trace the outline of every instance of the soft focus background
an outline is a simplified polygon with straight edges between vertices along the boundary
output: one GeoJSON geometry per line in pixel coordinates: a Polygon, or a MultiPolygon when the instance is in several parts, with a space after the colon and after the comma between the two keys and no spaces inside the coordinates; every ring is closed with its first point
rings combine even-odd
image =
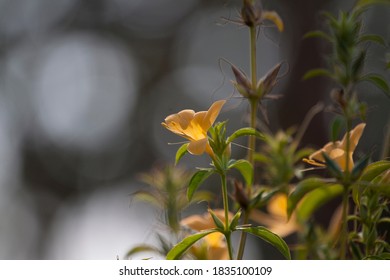
{"type": "MultiPolygon", "coordinates": [[[[129,194],[145,186],[137,181],[137,174],[148,171],[154,166],[173,162],[177,147],[166,144],[182,140],[160,127],[160,123],[167,115],[188,107],[204,111],[217,99],[230,99],[219,119],[229,119],[229,128],[234,130],[246,122],[247,105],[233,96],[230,68],[223,58],[248,72],[248,35],[246,29],[228,21],[236,19],[241,1],[225,0],[34,0],[0,0],[0,259],[111,259],[122,258],[130,247],[141,242],[154,243],[152,231],[157,222],[153,211],[141,203],[131,204],[129,194]]],[[[284,94],[284,98],[270,102],[268,108],[272,131],[301,123],[307,110],[320,100],[329,102],[329,93],[333,85],[323,78],[301,81],[306,70],[324,65],[323,53],[328,50],[321,40],[301,38],[307,31],[323,27],[320,9],[335,12],[339,9],[349,9],[354,1],[264,0],[264,7],[279,12],[285,23],[285,32],[279,34],[275,28],[264,27],[260,35],[259,73],[263,74],[281,60],[285,62],[282,70],[284,76],[274,93],[284,94]]],[[[373,86],[362,84],[360,96],[369,104],[368,125],[358,150],[372,152],[374,158],[378,158],[382,149],[385,127],[389,125],[390,100],[373,86]]],[[[318,149],[328,140],[328,123],[333,115],[324,113],[315,117],[301,143],[318,149]]],[[[366,30],[382,35],[389,42],[389,8],[377,7],[366,13],[366,30]]],[[[384,71],[385,48],[372,46],[367,67],[389,78],[390,73],[384,71]]],[[[182,164],[189,167],[207,165],[207,158],[186,156],[182,164]]],[[[262,257],[263,251],[248,251],[247,258],[262,257]]],[[[237,156],[244,156],[246,150],[236,149],[237,156]]]]}

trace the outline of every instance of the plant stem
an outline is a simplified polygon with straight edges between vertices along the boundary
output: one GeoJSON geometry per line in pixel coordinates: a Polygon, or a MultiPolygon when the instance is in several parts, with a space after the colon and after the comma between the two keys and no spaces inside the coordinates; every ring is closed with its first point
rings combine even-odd
{"type": "Polygon", "coordinates": [[[349,190],[348,186],[343,186],[345,187],[343,196],[342,205],[342,222],[340,248],[340,259],[342,260],[346,259],[346,255],[348,236],[348,220],[347,222],[348,208],[349,190]]]}
{"type": "MultiPolygon", "coordinates": [[[[255,90],[257,83],[257,66],[256,43],[256,27],[252,26],[250,29],[250,57],[251,75],[251,79],[252,89],[255,90]]],[[[250,127],[256,129],[257,105],[260,97],[254,96],[249,100],[250,104],[250,127]]],[[[248,141],[248,160],[254,168],[254,155],[256,144],[256,136],[250,136],[248,141]]],[[[240,260],[243,258],[247,234],[244,232],[242,232],[240,238],[239,248],[237,256],[237,259],[240,260]]],[[[247,224],[249,220],[250,212],[250,207],[244,211],[243,224],[247,224]]],[[[252,186],[247,184],[247,194],[250,200],[252,193],[252,186]]]]}
{"type": "Polygon", "coordinates": [[[257,60],[256,41],[256,37],[257,29],[255,26],[251,26],[253,27],[250,27],[250,54],[251,74],[251,79],[253,89],[256,86],[257,82],[257,60]]]}
{"type": "Polygon", "coordinates": [[[230,237],[231,233],[229,227],[230,227],[229,220],[229,213],[228,196],[226,179],[226,175],[224,173],[222,174],[221,175],[222,191],[223,197],[223,203],[225,218],[225,236],[228,248],[229,253],[229,257],[232,261],[233,257],[233,253],[232,250],[231,239],[230,237]]]}

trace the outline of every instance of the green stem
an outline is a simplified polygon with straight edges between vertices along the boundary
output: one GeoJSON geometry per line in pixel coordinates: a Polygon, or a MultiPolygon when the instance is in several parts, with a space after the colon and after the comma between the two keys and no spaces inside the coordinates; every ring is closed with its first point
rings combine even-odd
{"type": "Polygon", "coordinates": [[[228,196],[226,179],[226,175],[225,174],[221,174],[222,191],[223,197],[223,204],[225,216],[225,236],[227,243],[229,253],[229,257],[232,261],[233,257],[233,253],[232,250],[231,239],[230,237],[231,233],[229,227],[230,227],[229,220],[229,213],[228,196]]]}
{"type": "Polygon", "coordinates": [[[251,26],[253,27],[250,27],[250,54],[251,72],[251,76],[252,88],[256,88],[255,87],[257,83],[257,60],[256,41],[256,37],[257,29],[255,26],[251,26]]]}
{"type": "Polygon", "coordinates": [[[349,189],[348,186],[343,186],[345,187],[343,196],[342,205],[342,224],[340,242],[340,259],[342,260],[346,259],[346,255],[348,236],[348,223],[347,219],[348,211],[349,189]]]}
{"type": "MultiPolygon", "coordinates": [[[[255,90],[257,83],[257,68],[256,45],[256,34],[257,30],[254,26],[250,28],[250,57],[251,73],[251,77],[252,89],[255,90]]],[[[256,129],[257,105],[260,97],[254,96],[249,100],[250,104],[250,127],[256,129]]],[[[256,140],[255,136],[250,136],[248,141],[248,160],[254,168],[254,155],[256,144],[256,140]]],[[[242,259],[244,253],[247,235],[246,232],[241,232],[239,247],[237,257],[238,261],[242,259]]],[[[250,212],[250,208],[245,210],[243,218],[243,224],[247,224],[249,220],[250,212]]],[[[248,198],[251,198],[252,192],[252,185],[246,185],[248,198]]]]}

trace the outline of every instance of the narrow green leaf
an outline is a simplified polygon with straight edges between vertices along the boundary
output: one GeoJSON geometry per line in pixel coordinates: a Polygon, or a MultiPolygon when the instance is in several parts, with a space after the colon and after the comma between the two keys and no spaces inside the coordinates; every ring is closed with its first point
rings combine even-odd
{"type": "Polygon", "coordinates": [[[355,7],[356,9],[360,9],[365,8],[370,5],[379,4],[390,4],[390,1],[386,0],[360,0],[356,3],[355,7]]]}
{"type": "Polygon", "coordinates": [[[322,38],[328,41],[329,42],[333,42],[333,38],[329,35],[322,31],[316,30],[318,31],[313,31],[309,32],[304,35],[304,38],[322,38]]]}
{"type": "Polygon", "coordinates": [[[330,158],[327,154],[323,152],[322,155],[325,161],[325,164],[328,170],[334,178],[340,179],[343,178],[344,174],[343,172],[337,163],[330,158]]]}
{"type": "Polygon", "coordinates": [[[246,160],[241,160],[238,160],[232,163],[228,166],[228,169],[234,168],[238,170],[244,178],[245,181],[247,185],[252,185],[254,173],[253,168],[250,162],[246,160]]]}
{"type": "Polygon", "coordinates": [[[161,253],[157,248],[147,245],[139,245],[134,247],[126,253],[126,258],[128,258],[138,253],[147,252],[154,252],[161,253]]]}
{"type": "Polygon", "coordinates": [[[390,217],[385,217],[380,219],[379,219],[378,223],[390,223],[390,217]]]}
{"type": "Polygon", "coordinates": [[[255,136],[260,139],[264,139],[264,137],[260,132],[253,128],[247,127],[245,128],[243,128],[239,129],[227,138],[227,143],[229,143],[233,141],[239,137],[246,136],[255,136]]]}
{"type": "Polygon", "coordinates": [[[235,230],[237,226],[242,213],[241,209],[237,211],[237,212],[232,219],[232,220],[230,224],[230,230],[234,231],[235,230]]]}
{"type": "Polygon", "coordinates": [[[366,34],[364,35],[363,35],[359,38],[358,43],[370,41],[373,42],[380,44],[378,45],[386,46],[386,42],[383,37],[380,36],[375,34],[366,34]]]}
{"type": "Polygon", "coordinates": [[[285,241],[280,237],[266,228],[262,226],[257,226],[255,227],[237,227],[236,229],[256,236],[259,237],[273,246],[287,259],[291,259],[290,251],[285,241]]]}
{"type": "Polygon", "coordinates": [[[187,148],[189,144],[190,143],[185,143],[187,144],[184,144],[177,150],[175,158],[175,166],[179,161],[188,151],[187,152],[187,148]]]}
{"type": "Polygon", "coordinates": [[[342,194],[344,189],[342,185],[336,184],[332,185],[329,185],[318,188],[314,190],[305,196],[296,212],[299,220],[304,221],[308,220],[312,216],[314,212],[327,202],[338,196],[342,194]]]}
{"type": "Polygon", "coordinates": [[[361,176],[359,180],[359,181],[364,182],[370,182],[382,173],[387,170],[390,169],[390,161],[382,160],[383,161],[378,161],[370,164],[366,167],[361,176]]]}
{"type": "Polygon", "coordinates": [[[217,228],[221,229],[219,230],[223,230],[225,229],[225,225],[224,224],[216,214],[210,209],[208,209],[208,211],[210,214],[217,228]]]}
{"type": "Polygon", "coordinates": [[[162,207],[162,204],[158,197],[153,193],[152,192],[139,190],[140,191],[137,191],[132,194],[131,195],[133,199],[147,203],[152,205],[156,207],[162,207]]]}
{"type": "Polygon", "coordinates": [[[303,197],[310,192],[316,189],[327,185],[328,184],[321,179],[319,178],[308,178],[298,183],[294,191],[289,195],[287,203],[287,213],[289,218],[296,207],[303,197]]]}
{"type": "Polygon", "coordinates": [[[367,166],[369,162],[370,156],[368,155],[366,155],[357,162],[353,168],[351,174],[352,179],[355,180],[361,175],[363,171],[367,166]]]}
{"type": "Polygon", "coordinates": [[[190,202],[192,198],[194,193],[200,185],[202,183],[212,174],[214,173],[214,170],[213,169],[210,169],[206,170],[200,170],[195,173],[190,180],[187,192],[187,197],[190,202]]]}
{"type": "Polygon", "coordinates": [[[371,255],[364,258],[364,260],[390,260],[390,253],[384,252],[378,255],[371,255]]]}
{"type": "Polygon", "coordinates": [[[255,153],[253,157],[254,161],[257,162],[261,162],[266,163],[269,159],[268,157],[263,154],[257,153],[255,153]]]}
{"type": "Polygon", "coordinates": [[[386,171],[390,169],[390,162],[385,160],[381,161],[375,162],[366,167],[363,172],[359,179],[352,189],[352,197],[355,203],[360,207],[360,201],[365,191],[370,190],[381,193],[386,196],[390,198],[390,183],[386,182],[386,177],[382,175],[384,175],[386,171]]]}
{"type": "Polygon", "coordinates": [[[390,98],[390,88],[386,81],[382,76],[375,74],[368,74],[360,78],[361,81],[366,81],[370,82],[376,86],[380,89],[390,98]]]}
{"type": "Polygon", "coordinates": [[[306,72],[303,78],[305,80],[315,77],[321,76],[325,76],[333,79],[334,77],[332,73],[326,69],[322,68],[317,68],[319,69],[313,69],[306,72]]]}
{"type": "Polygon", "coordinates": [[[352,68],[352,75],[354,79],[357,79],[362,71],[362,70],[366,56],[366,51],[364,50],[365,51],[361,51],[359,55],[355,60],[353,63],[352,68]]]}
{"type": "Polygon", "coordinates": [[[210,230],[202,231],[202,232],[189,236],[185,238],[180,242],[173,247],[168,253],[166,257],[167,260],[176,260],[180,259],[183,255],[193,244],[207,235],[219,231],[216,229],[212,229],[210,230]]]}

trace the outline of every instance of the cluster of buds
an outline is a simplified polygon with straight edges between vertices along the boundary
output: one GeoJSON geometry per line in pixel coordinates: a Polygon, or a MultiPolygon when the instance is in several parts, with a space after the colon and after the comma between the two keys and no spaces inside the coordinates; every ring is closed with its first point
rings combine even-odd
{"type": "Polygon", "coordinates": [[[244,97],[250,99],[259,99],[265,97],[269,93],[270,93],[277,83],[278,81],[278,75],[282,64],[278,62],[278,64],[259,80],[255,86],[252,83],[245,73],[233,65],[231,67],[236,80],[232,82],[235,87],[240,94],[244,97]]]}

